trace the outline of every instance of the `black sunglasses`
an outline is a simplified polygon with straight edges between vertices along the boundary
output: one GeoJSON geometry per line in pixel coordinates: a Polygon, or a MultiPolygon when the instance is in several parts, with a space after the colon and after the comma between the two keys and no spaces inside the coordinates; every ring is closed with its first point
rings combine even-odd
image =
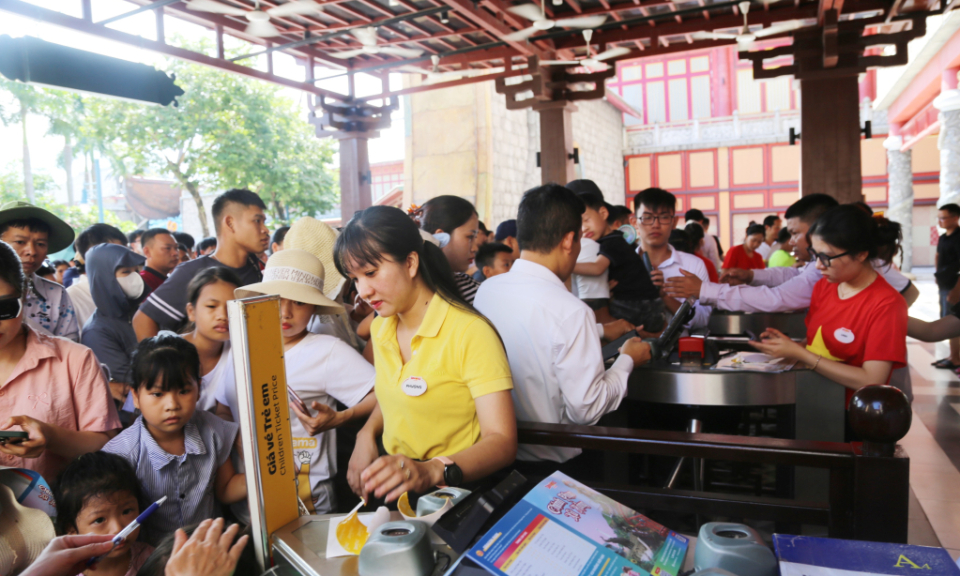
{"type": "Polygon", "coordinates": [[[851,254],[850,250],[846,252],[832,256],[821,253],[818,252],[811,247],[806,248],[812,257],[820,262],[825,268],[830,268],[832,260],[846,256],[851,254]]]}
{"type": "Polygon", "coordinates": [[[22,309],[22,300],[18,297],[10,297],[6,298],[0,299],[0,321],[17,318],[20,314],[22,309]]]}

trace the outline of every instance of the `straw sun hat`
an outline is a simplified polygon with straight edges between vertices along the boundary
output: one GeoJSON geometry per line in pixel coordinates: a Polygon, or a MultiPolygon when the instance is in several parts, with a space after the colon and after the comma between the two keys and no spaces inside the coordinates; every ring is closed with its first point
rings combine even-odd
{"type": "Polygon", "coordinates": [[[328,225],[311,217],[302,217],[292,224],[284,239],[284,249],[292,249],[306,251],[318,258],[327,274],[324,286],[324,294],[329,298],[336,298],[340,292],[346,279],[339,272],[334,265],[333,256],[334,244],[338,235],[337,231],[328,225]]]}
{"type": "Polygon", "coordinates": [[[343,307],[335,302],[324,294],[325,278],[324,264],[315,256],[307,251],[295,249],[285,249],[270,256],[263,272],[263,281],[235,289],[235,295],[238,299],[267,294],[278,294],[283,298],[318,306],[318,314],[338,314],[344,312],[343,307]]]}
{"type": "Polygon", "coordinates": [[[0,483],[0,574],[6,575],[18,573],[26,568],[38,557],[45,547],[55,536],[54,524],[43,511],[25,507],[17,502],[13,492],[8,486],[0,483]]]}

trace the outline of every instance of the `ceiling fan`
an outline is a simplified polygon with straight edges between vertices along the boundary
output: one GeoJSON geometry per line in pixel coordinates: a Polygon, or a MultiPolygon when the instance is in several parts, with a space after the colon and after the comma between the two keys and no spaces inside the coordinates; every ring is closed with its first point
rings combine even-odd
{"type": "Polygon", "coordinates": [[[577,28],[592,29],[604,23],[608,19],[606,15],[589,16],[577,18],[568,18],[553,20],[547,18],[545,12],[545,0],[542,0],[540,7],[533,4],[524,4],[508,8],[507,10],[532,22],[532,26],[507,35],[503,37],[503,41],[517,41],[524,40],[539,32],[548,30],[555,27],[566,28],[577,28]]]}
{"type": "Polygon", "coordinates": [[[377,42],[377,32],[375,28],[371,27],[364,27],[348,30],[362,45],[361,48],[332,53],[329,55],[336,58],[347,59],[362,55],[386,54],[403,58],[414,58],[420,56],[424,51],[420,49],[414,49],[395,46],[380,46],[377,42]]]}
{"type": "Polygon", "coordinates": [[[279,35],[282,31],[270,22],[270,18],[280,18],[288,16],[311,14],[321,11],[322,7],[311,0],[293,0],[266,10],[260,9],[259,0],[256,2],[255,9],[251,11],[222,3],[215,0],[191,0],[185,4],[187,9],[192,10],[244,17],[250,22],[244,31],[248,34],[259,37],[270,37],[279,35]]]}
{"type": "Polygon", "coordinates": [[[695,39],[718,40],[724,39],[729,40],[736,40],[740,51],[748,50],[756,39],[765,37],[797,29],[802,26],[801,20],[793,20],[781,23],[753,32],[750,31],[747,18],[750,7],[750,1],[745,0],[737,4],[743,16],[744,22],[743,26],[737,34],[712,31],[701,31],[695,32],[690,36],[695,39]]]}
{"type": "Polygon", "coordinates": [[[410,65],[400,67],[396,70],[402,73],[424,75],[428,81],[435,81],[453,79],[457,79],[469,73],[471,69],[464,69],[444,72],[439,70],[440,56],[435,54],[430,57],[432,65],[430,70],[410,65]]]}
{"type": "Polygon", "coordinates": [[[594,55],[592,53],[591,41],[593,33],[593,29],[589,29],[582,32],[584,38],[586,42],[587,56],[588,57],[574,60],[560,61],[541,61],[540,65],[569,66],[583,66],[589,68],[597,68],[601,67],[606,68],[604,61],[631,53],[631,49],[623,47],[616,47],[594,55]]]}

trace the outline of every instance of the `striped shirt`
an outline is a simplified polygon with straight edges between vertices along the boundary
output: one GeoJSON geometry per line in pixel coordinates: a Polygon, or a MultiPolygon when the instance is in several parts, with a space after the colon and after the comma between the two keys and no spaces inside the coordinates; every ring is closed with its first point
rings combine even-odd
{"type": "Polygon", "coordinates": [[[480,284],[477,280],[466,274],[461,272],[455,272],[454,275],[456,283],[463,297],[468,303],[472,304],[480,284]]]}
{"type": "Polygon", "coordinates": [[[216,516],[218,509],[215,501],[214,482],[217,471],[228,459],[239,428],[237,424],[225,421],[207,411],[197,410],[185,427],[185,454],[180,456],[170,454],[161,448],[146,427],[141,415],[132,425],[106,444],[102,450],[125,457],[134,467],[147,500],[152,503],[167,495],[167,501],[144,523],[142,540],[155,546],[165,537],[177,529],[216,516]]]}
{"type": "Polygon", "coordinates": [[[225,266],[211,256],[202,256],[179,265],[156,290],[154,290],[140,306],[140,311],[157,323],[159,329],[177,331],[186,320],[187,288],[190,281],[203,270],[212,267],[225,267],[237,274],[242,286],[262,281],[262,274],[254,259],[249,259],[242,268],[234,268],[225,266]]]}

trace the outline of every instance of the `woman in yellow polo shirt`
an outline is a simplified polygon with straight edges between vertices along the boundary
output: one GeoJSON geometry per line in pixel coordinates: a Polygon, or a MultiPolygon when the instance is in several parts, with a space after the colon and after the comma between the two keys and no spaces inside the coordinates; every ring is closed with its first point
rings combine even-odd
{"type": "Polygon", "coordinates": [[[453,486],[479,480],[511,464],[515,459],[517,440],[510,369],[502,343],[492,325],[461,297],[449,264],[433,235],[421,231],[405,213],[394,207],[374,206],[355,215],[335,241],[335,263],[340,273],[355,280],[359,295],[379,313],[370,330],[376,369],[375,395],[378,403],[358,437],[348,470],[348,480],[353,491],[366,500],[369,494],[393,502],[405,491],[424,493],[439,485],[453,486]],[[387,455],[379,455],[376,440],[380,435],[387,455]]]}

